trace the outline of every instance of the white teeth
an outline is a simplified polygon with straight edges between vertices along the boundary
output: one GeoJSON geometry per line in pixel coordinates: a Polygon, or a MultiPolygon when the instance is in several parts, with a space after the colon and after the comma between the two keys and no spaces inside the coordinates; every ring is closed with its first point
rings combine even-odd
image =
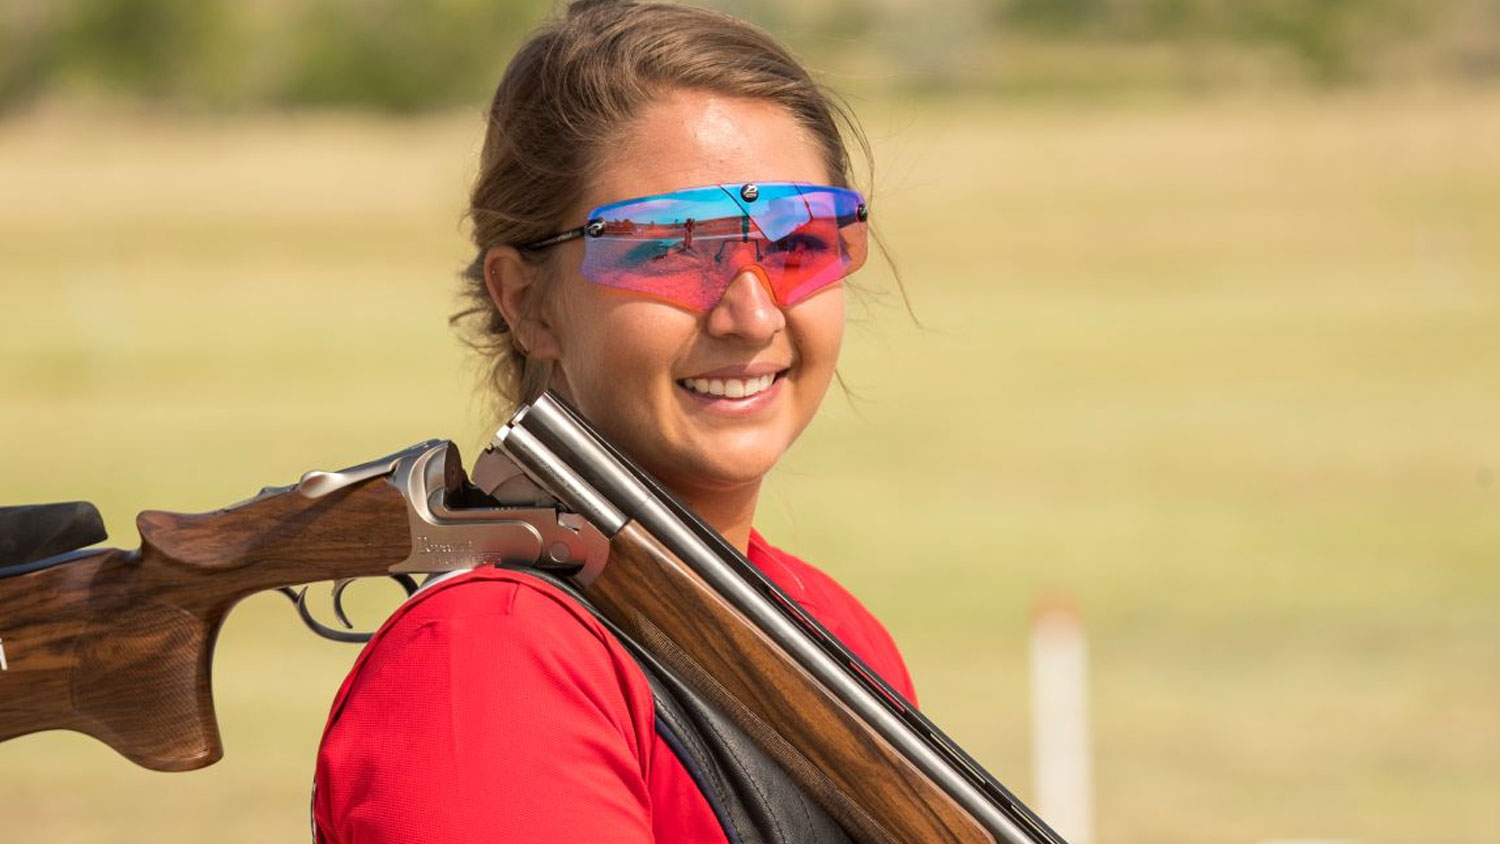
{"type": "Polygon", "coordinates": [[[702,378],[684,379],[679,383],[691,390],[703,394],[733,398],[743,398],[755,395],[768,389],[774,383],[776,376],[771,373],[756,378],[744,379],[715,379],[702,378]]]}

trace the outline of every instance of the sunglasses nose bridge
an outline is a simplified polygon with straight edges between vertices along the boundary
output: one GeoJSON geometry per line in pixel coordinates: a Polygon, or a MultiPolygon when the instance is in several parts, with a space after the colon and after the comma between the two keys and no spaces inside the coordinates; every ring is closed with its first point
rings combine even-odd
{"type": "Polygon", "coordinates": [[[775,289],[767,272],[758,262],[744,267],[736,271],[735,276],[731,280],[731,284],[739,277],[748,273],[752,275],[766,297],[774,304],[780,305],[775,289]]]}
{"type": "Polygon", "coordinates": [[[741,277],[748,275],[754,288],[758,288],[765,299],[774,306],[780,307],[780,302],[768,272],[758,262],[748,264],[736,265],[731,269],[726,268],[725,272],[720,276],[721,281],[715,299],[707,305],[706,310],[712,310],[721,306],[739,286],[741,277]]]}
{"type": "Polygon", "coordinates": [[[768,272],[761,263],[763,259],[761,242],[756,239],[725,241],[720,245],[716,261],[722,274],[723,286],[718,297],[711,307],[716,307],[729,293],[741,276],[747,273],[752,275],[766,297],[773,305],[780,307],[782,303],[768,272]]]}

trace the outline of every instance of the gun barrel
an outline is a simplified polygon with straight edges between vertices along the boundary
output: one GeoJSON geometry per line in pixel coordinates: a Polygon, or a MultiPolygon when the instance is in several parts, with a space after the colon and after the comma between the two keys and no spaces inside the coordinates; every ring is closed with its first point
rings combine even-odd
{"type": "MultiPolygon", "coordinates": [[[[530,471],[542,451],[549,474],[571,466],[575,477],[566,484],[598,492],[627,518],[636,522],[787,653],[818,682],[996,839],[1011,844],[1063,844],[1062,839],[979,765],[884,682],[723,539],[588,427],[587,423],[549,393],[528,406],[497,437],[497,446],[530,471]]],[[[538,476],[538,481],[553,488],[566,505],[575,506],[567,488],[559,488],[538,476]]]]}

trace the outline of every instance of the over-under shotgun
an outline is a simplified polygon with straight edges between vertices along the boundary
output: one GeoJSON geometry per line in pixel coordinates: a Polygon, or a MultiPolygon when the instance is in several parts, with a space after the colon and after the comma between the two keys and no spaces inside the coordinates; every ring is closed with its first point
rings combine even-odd
{"type": "Polygon", "coordinates": [[[725,541],[550,394],[517,411],[466,476],[453,443],[433,440],[340,472],[309,472],[295,485],[267,489],[252,499],[203,515],[141,512],[139,550],[87,549],[0,565],[0,740],[40,730],[69,729],[95,736],[138,764],[158,770],[188,770],[211,764],[222,755],[212,704],[210,672],[214,640],[229,609],[248,594],[316,581],[454,571],[485,565],[534,567],[569,580],[602,614],[737,723],[862,844],[905,842],[1063,844],[1054,832],[725,541]]]}

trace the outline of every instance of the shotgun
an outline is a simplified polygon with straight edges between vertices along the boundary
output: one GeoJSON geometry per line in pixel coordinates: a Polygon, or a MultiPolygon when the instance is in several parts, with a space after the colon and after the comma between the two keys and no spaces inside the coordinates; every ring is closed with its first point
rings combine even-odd
{"type": "Polygon", "coordinates": [[[719,536],[552,394],[520,408],[465,475],[456,446],[433,440],[339,472],[308,472],[294,485],[267,488],[251,499],[202,515],[143,511],[136,519],[142,542],[137,550],[86,548],[48,556],[20,554],[0,568],[0,741],[44,729],[71,729],[96,737],[142,767],[175,772],[207,766],[223,755],[210,695],[213,642],[229,610],[246,595],[279,588],[295,600],[303,619],[325,636],[357,641],[363,638],[314,623],[296,584],[334,580],[336,610],[343,587],[356,578],[394,575],[413,591],[412,575],[452,572],[484,565],[531,567],[567,581],[611,622],[725,713],[861,844],[896,842],[1064,844],[1058,835],[719,536]]]}

